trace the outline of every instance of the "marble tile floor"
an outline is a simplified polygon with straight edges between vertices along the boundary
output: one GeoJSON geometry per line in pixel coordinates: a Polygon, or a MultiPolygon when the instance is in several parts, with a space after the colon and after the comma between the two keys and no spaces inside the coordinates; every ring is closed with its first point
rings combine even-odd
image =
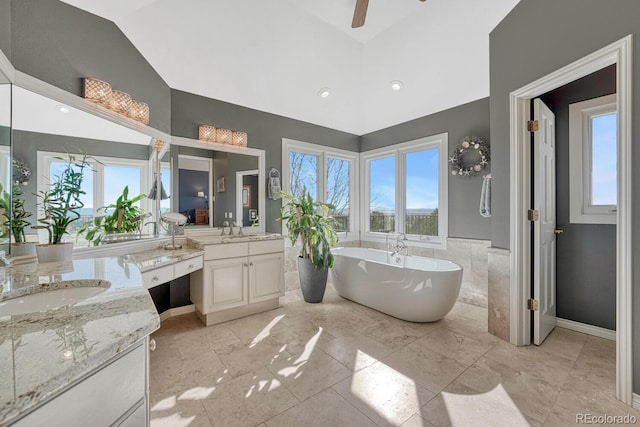
{"type": "Polygon", "coordinates": [[[576,414],[634,415],[640,421],[640,413],[618,402],[614,397],[615,375],[615,342],[557,328],[541,347],[517,348],[487,333],[487,310],[459,302],[444,320],[431,324],[417,324],[401,321],[343,299],[329,286],[322,304],[308,304],[302,301],[298,291],[287,292],[279,309],[205,328],[194,314],[167,319],[154,335],[157,345],[150,362],[151,422],[152,427],[239,426],[279,427],[399,426],[411,427],[478,426],[567,426],[576,424],[576,414]]]}

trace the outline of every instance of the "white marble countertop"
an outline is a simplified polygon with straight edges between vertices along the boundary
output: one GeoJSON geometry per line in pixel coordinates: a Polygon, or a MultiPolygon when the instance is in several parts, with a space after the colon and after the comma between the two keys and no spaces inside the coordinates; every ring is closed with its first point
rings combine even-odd
{"type": "Polygon", "coordinates": [[[259,241],[285,239],[283,235],[271,233],[247,235],[241,236],[236,235],[232,236],[216,234],[202,234],[186,235],[190,246],[201,249],[205,246],[203,245],[237,243],[244,242],[259,241]]]}
{"type": "Polygon", "coordinates": [[[202,249],[193,247],[183,247],[182,249],[168,250],[161,248],[149,250],[132,254],[124,257],[131,257],[133,262],[137,265],[140,271],[143,272],[189,259],[195,257],[203,255],[204,253],[202,249]]]}
{"type": "MultiPolygon", "coordinates": [[[[9,424],[20,415],[57,393],[160,327],[160,321],[152,300],[142,281],[141,270],[158,258],[160,263],[167,262],[168,254],[156,255],[142,252],[131,260],[131,255],[77,260],[67,263],[27,264],[0,268],[0,301],[31,293],[42,292],[60,287],[79,287],[87,279],[98,279],[110,282],[110,287],[103,292],[72,305],[46,311],[19,315],[0,315],[0,424],[9,424]]],[[[181,255],[171,250],[176,258],[198,251],[185,252],[181,255]]]]}

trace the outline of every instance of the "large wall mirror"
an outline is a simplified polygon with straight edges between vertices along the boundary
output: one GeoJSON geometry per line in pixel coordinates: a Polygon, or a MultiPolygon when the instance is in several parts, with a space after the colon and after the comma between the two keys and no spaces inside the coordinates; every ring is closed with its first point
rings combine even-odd
{"type": "Polygon", "coordinates": [[[0,249],[8,253],[10,238],[10,228],[8,223],[10,208],[11,176],[11,159],[10,155],[11,137],[11,85],[9,80],[0,70],[0,249]]]}
{"type": "Polygon", "coordinates": [[[209,143],[184,138],[172,137],[171,157],[174,168],[171,175],[175,177],[173,190],[178,195],[172,202],[172,209],[184,214],[188,219],[187,231],[194,230],[234,226],[242,226],[248,232],[264,232],[265,228],[262,218],[265,204],[265,154],[263,150],[209,143]]]}
{"type": "MultiPolygon", "coordinates": [[[[134,122],[29,76],[17,73],[11,95],[11,141],[13,165],[14,187],[13,200],[22,199],[25,211],[32,214],[25,218],[24,234],[27,242],[47,242],[47,231],[34,229],[39,214],[36,194],[47,188],[67,163],[70,155],[80,157],[86,154],[91,167],[83,171],[81,218],[72,225],[65,240],[75,242],[76,248],[156,237],[160,230],[156,223],[159,213],[170,209],[171,170],[168,143],[170,136],[134,122]],[[132,200],[134,209],[114,208],[119,200],[132,200]],[[113,212],[123,212],[114,224],[103,218],[114,217],[113,212]],[[87,232],[95,229],[93,235],[87,232]]],[[[14,236],[12,254],[20,252],[14,236]]],[[[3,170],[0,162],[0,179],[4,179],[3,170]]]]}

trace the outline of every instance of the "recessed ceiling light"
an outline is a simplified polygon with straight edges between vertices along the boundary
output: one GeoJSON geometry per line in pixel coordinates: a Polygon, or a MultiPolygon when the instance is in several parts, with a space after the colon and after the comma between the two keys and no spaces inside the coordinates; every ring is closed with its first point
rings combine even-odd
{"type": "Polygon", "coordinates": [[[330,88],[325,87],[325,88],[320,89],[319,93],[318,91],[318,96],[320,96],[322,98],[327,98],[330,94],[331,93],[330,88]]]}
{"type": "Polygon", "coordinates": [[[70,111],[69,107],[62,105],[58,105],[56,108],[62,113],[69,113],[70,111]]]}
{"type": "Polygon", "coordinates": [[[401,81],[397,80],[394,80],[390,82],[390,85],[392,90],[397,91],[401,90],[404,86],[404,85],[401,81]]]}

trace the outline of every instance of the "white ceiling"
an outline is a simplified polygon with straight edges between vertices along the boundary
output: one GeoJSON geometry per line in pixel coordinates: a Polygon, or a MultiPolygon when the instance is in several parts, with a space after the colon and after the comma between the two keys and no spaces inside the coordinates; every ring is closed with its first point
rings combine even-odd
{"type": "Polygon", "coordinates": [[[62,0],[68,3],[114,21],[171,87],[177,89],[361,135],[481,98],[489,95],[489,33],[516,4],[519,0],[382,0],[370,0],[366,25],[358,30],[350,28],[355,0],[192,0],[185,2],[170,0],[110,0],[62,0]],[[388,82],[392,80],[402,80],[404,89],[393,93],[388,82]],[[316,95],[322,87],[331,87],[332,94],[324,100],[316,95]]]}

